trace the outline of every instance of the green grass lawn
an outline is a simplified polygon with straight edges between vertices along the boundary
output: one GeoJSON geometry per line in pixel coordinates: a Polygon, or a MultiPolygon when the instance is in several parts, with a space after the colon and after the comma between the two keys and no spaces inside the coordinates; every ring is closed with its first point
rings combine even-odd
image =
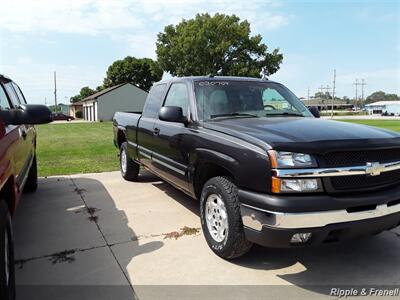
{"type": "Polygon", "coordinates": [[[371,126],[380,127],[390,130],[396,131],[400,131],[400,119],[398,120],[355,120],[345,119],[341,119],[337,121],[349,122],[371,126]]]}
{"type": "MultiPolygon", "coordinates": [[[[60,175],[79,173],[83,173],[100,172],[118,170],[119,166],[117,155],[118,151],[113,144],[112,122],[104,122],[102,123],[77,123],[55,124],[41,125],[37,126],[38,136],[37,154],[38,162],[39,176],[60,175]]],[[[342,120],[340,121],[350,122],[386,128],[391,130],[400,131],[400,120],[342,120]]]]}
{"type": "Polygon", "coordinates": [[[101,172],[105,171],[118,170],[118,166],[117,150],[113,144],[112,122],[82,123],[50,124],[36,126],[38,135],[37,146],[38,170],[39,176],[43,176],[80,173],[101,172]]]}

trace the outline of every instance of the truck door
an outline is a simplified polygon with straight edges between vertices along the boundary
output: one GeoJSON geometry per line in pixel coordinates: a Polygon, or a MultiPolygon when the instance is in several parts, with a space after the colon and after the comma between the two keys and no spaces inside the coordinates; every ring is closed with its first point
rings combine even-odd
{"type": "MultiPolygon", "coordinates": [[[[12,151],[15,153],[14,159],[14,163],[16,167],[16,174],[17,176],[16,181],[19,187],[22,183],[29,171],[29,167],[34,155],[33,151],[34,127],[29,125],[9,125],[9,131],[17,131],[18,135],[18,141],[15,141],[14,148],[16,150],[12,151]]],[[[25,98],[20,99],[14,87],[12,81],[4,85],[13,107],[16,108],[20,107],[21,104],[25,104],[25,98]]]]}
{"type": "MultiPolygon", "coordinates": [[[[168,122],[162,121],[157,118],[154,129],[154,133],[157,137],[155,140],[155,145],[153,149],[152,159],[152,163],[155,170],[159,175],[167,180],[171,181],[183,189],[188,190],[187,170],[189,154],[185,149],[189,148],[183,144],[189,140],[183,137],[188,133],[189,129],[184,124],[180,123],[168,122]]],[[[189,112],[189,88],[185,82],[175,82],[170,87],[164,102],[163,106],[177,106],[181,107],[185,116],[187,116],[189,112]]]]}
{"type": "MultiPolygon", "coordinates": [[[[165,92],[166,84],[157,84],[152,87],[146,100],[142,115],[136,128],[127,128],[127,136],[128,140],[136,140],[138,145],[138,155],[141,162],[143,164],[150,169],[153,170],[153,164],[151,159],[154,147],[156,147],[156,141],[158,137],[154,132],[155,123],[158,116],[158,111],[160,110],[165,92]],[[129,135],[136,134],[137,131],[137,139],[129,135]]],[[[136,155],[131,155],[131,157],[136,157],[136,155]]],[[[135,145],[130,145],[131,147],[135,145]]]]}

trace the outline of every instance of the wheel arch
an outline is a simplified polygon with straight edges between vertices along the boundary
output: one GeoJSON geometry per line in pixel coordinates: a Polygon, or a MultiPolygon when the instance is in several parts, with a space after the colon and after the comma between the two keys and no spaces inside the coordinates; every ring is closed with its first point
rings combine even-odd
{"type": "Polygon", "coordinates": [[[9,209],[11,215],[14,215],[15,210],[16,206],[16,198],[14,186],[15,186],[15,178],[12,176],[10,176],[1,188],[0,193],[0,201],[5,201],[9,209]]]}
{"type": "Polygon", "coordinates": [[[127,141],[126,134],[125,135],[125,130],[121,128],[118,128],[116,139],[117,144],[118,148],[120,148],[123,142],[127,141]]]}
{"type": "Polygon", "coordinates": [[[232,178],[233,182],[236,182],[237,178],[236,172],[235,170],[238,163],[233,157],[224,154],[219,152],[207,149],[197,149],[195,157],[191,164],[192,164],[193,168],[192,181],[194,196],[195,195],[197,199],[200,199],[202,189],[205,183],[210,179],[217,176],[226,176],[232,178]]]}

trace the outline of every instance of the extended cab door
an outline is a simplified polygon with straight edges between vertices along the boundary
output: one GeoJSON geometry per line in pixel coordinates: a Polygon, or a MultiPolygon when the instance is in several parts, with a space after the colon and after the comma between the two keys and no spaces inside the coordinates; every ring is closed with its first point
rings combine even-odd
{"type": "MultiPolygon", "coordinates": [[[[182,123],[167,122],[157,119],[154,129],[154,132],[157,136],[156,143],[153,149],[152,160],[157,173],[162,177],[172,182],[185,190],[189,188],[187,176],[187,169],[189,156],[187,143],[189,139],[184,137],[189,133],[189,129],[182,123]]],[[[175,82],[171,84],[164,102],[162,106],[178,106],[182,108],[183,114],[187,117],[189,113],[190,102],[189,93],[189,87],[186,82],[175,82]]]]}
{"type": "MultiPolygon", "coordinates": [[[[131,133],[127,127],[127,136],[128,140],[136,140],[138,145],[138,153],[140,162],[153,171],[153,166],[151,158],[152,156],[153,150],[156,146],[157,135],[155,134],[154,129],[156,120],[158,117],[158,111],[160,110],[165,92],[166,84],[162,83],[160,84],[156,84],[152,87],[146,100],[142,115],[139,120],[139,125],[138,123],[137,128],[132,128],[131,133]],[[130,138],[130,134],[136,134],[136,129],[137,131],[137,139],[130,138]]],[[[136,145],[130,145],[131,147],[136,145]]]]}

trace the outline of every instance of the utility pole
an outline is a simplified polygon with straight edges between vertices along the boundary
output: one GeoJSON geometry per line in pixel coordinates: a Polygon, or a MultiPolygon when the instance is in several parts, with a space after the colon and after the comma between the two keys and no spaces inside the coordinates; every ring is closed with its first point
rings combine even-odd
{"type": "Polygon", "coordinates": [[[356,103],[356,107],[358,103],[358,85],[360,85],[362,84],[358,82],[358,79],[355,79],[355,83],[352,84],[355,85],[356,91],[355,89],[356,95],[356,99],[355,97],[356,103]]]}
{"type": "Polygon", "coordinates": [[[55,113],[57,113],[57,91],[56,76],[56,71],[54,71],[54,91],[55,107],[55,113]]]}
{"type": "Polygon", "coordinates": [[[364,102],[364,86],[366,85],[368,84],[366,84],[364,79],[361,79],[362,81],[360,85],[361,85],[362,91],[361,102],[361,106],[364,102]]]}
{"type": "Polygon", "coordinates": [[[310,88],[308,88],[307,97],[308,102],[310,99],[310,88]]]}
{"type": "Polygon", "coordinates": [[[322,99],[323,97],[323,92],[324,88],[322,84],[319,88],[319,89],[321,96],[320,98],[322,99]]]}
{"type": "Polygon", "coordinates": [[[333,118],[334,101],[335,94],[336,82],[336,69],[334,69],[333,85],[332,94],[332,101],[331,114],[331,118],[333,118]]]}
{"type": "Polygon", "coordinates": [[[47,97],[45,97],[45,101],[44,102],[47,107],[47,97]]]}

